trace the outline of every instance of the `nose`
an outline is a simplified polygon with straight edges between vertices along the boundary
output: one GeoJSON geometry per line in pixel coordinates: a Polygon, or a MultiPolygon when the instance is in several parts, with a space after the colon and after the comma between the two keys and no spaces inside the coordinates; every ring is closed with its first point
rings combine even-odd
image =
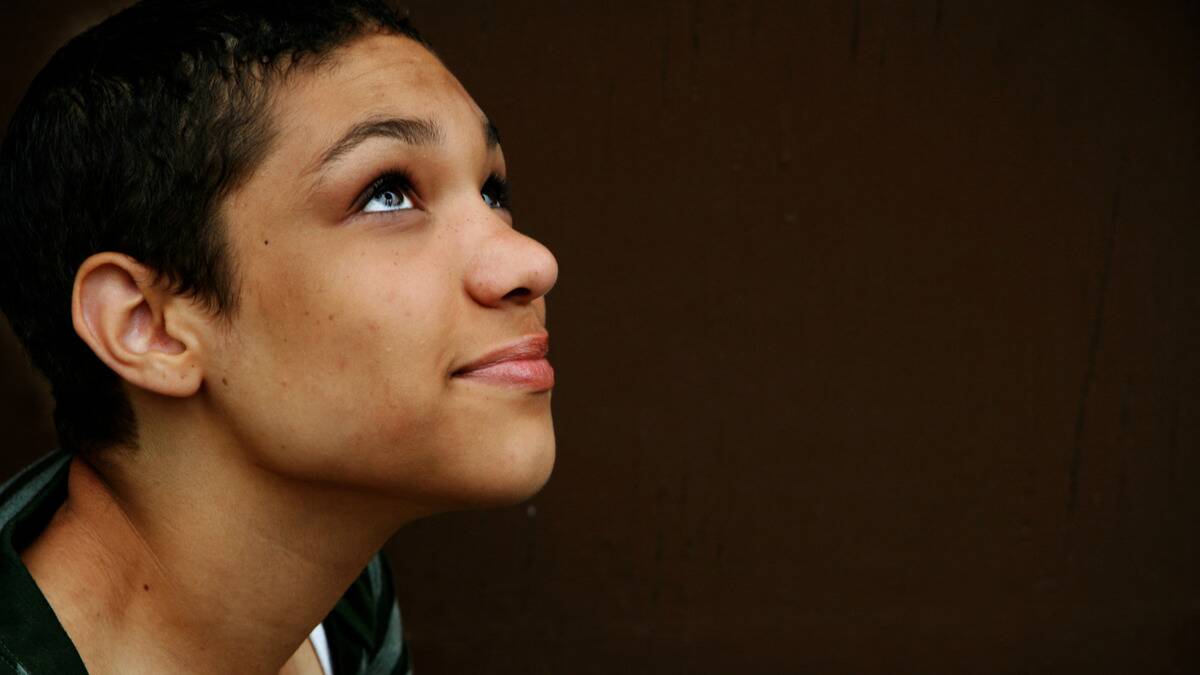
{"type": "Polygon", "coordinates": [[[554,255],[541,243],[503,223],[494,228],[489,228],[490,232],[480,243],[476,254],[468,266],[466,281],[468,293],[481,305],[498,308],[508,305],[527,305],[547,294],[557,280],[558,266],[554,255]]]}

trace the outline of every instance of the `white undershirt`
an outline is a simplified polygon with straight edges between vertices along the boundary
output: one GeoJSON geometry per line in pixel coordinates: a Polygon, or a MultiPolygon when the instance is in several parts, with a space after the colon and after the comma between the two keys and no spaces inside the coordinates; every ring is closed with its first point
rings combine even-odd
{"type": "Polygon", "coordinates": [[[318,624],[316,628],[311,632],[309,638],[317,654],[321,667],[326,675],[333,675],[330,653],[327,637],[322,624],[318,624]]]}

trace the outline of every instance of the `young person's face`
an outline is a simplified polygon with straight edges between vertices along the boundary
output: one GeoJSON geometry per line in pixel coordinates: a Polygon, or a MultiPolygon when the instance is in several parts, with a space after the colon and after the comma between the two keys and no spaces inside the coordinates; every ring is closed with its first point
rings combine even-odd
{"type": "Polygon", "coordinates": [[[492,176],[505,177],[505,160],[498,145],[489,141],[486,117],[454,77],[422,45],[400,36],[365,36],[340,50],[332,62],[292,74],[273,99],[271,116],[275,134],[262,164],[224,203],[224,222],[238,281],[240,303],[229,330],[206,355],[206,385],[218,413],[255,462],[291,476],[384,491],[434,508],[517,501],[535,493],[550,475],[555,450],[548,381],[526,384],[455,376],[454,372],[496,349],[545,332],[545,296],[557,279],[557,263],[546,247],[515,230],[492,176]]]}

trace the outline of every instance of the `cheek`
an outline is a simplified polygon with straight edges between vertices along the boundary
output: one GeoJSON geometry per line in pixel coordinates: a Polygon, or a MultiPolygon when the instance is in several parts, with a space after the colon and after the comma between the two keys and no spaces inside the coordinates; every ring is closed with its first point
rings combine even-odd
{"type": "Polygon", "coordinates": [[[306,276],[294,271],[280,271],[280,284],[265,286],[244,304],[236,358],[227,365],[225,405],[238,424],[237,435],[268,456],[263,461],[296,472],[323,472],[331,477],[351,471],[374,471],[383,468],[370,457],[387,457],[392,464],[407,461],[399,445],[425,445],[437,439],[439,425],[445,424],[446,375],[453,362],[454,293],[448,285],[410,265],[411,273],[399,273],[390,259],[374,264],[360,257],[356,266],[331,272],[327,262],[324,274],[306,276]]]}

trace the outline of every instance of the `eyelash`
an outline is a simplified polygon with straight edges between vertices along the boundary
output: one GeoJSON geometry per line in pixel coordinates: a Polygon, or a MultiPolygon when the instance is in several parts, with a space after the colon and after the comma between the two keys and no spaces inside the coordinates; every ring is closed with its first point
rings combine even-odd
{"type": "Polygon", "coordinates": [[[411,179],[407,172],[399,170],[393,170],[385,173],[376,178],[360,195],[354,202],[353,210],[360,213],[367,203],[384,192],[391,191],[407,195],[411,198],[414,193],[411,179]]]}
{"type": "MultiPolygon", "coordinates": [[[[390,191],[407,194],[412,199],[414,192],[411,177],[404,170],[393,170],[385,173],[374,180],[360,195],[356,200],[354,206],[354,211],[361,211],[370,201],[384,192],[390,191]]],[[[480,191],[481,194],[490,194],[497,205],[496,208],[511,209],[512,197],[511,185],[507,179],[493,172],[488,177],[480,191]]]]}
{"type": "Polygon", "coordinates": [[[490,193],[499,208],[511,210],[512,200],[512,195],[511,186],[507,179],[494,173],[489,175],[481,190],[481,194],[486,193],[490,193]]]}

